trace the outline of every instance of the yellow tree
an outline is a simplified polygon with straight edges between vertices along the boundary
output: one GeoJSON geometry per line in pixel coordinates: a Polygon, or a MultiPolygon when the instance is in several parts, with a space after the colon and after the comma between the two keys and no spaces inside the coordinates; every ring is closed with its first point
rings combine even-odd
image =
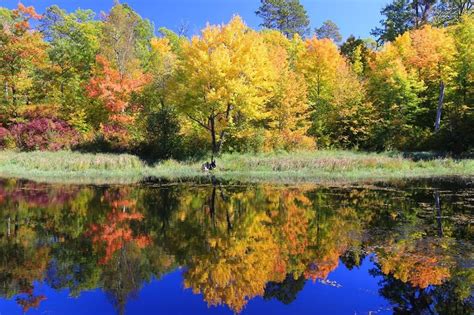
{"type": "MultiPolygon", "coordinates": [[[[362,234],[361,223],[354,208],[347,207],[343,207],[334,210],[334,215],[319,220],[321,214],[316,214],[316,218],[315,227],[312,227],[315,235],[308,246],[318,249],[315,251],[308,251],[306,255],[302,257],[302,261],[306,266],[304,273],[305,278],[315,281],[319,279],[325,280],[331,272],[338,267],[340,258],[348,249],[357,247],[360,243],[362,234]]],[[[316,211],[323,211],[321,208],[316,211]]]]}
{"type": "Polygon", "coordinates": [[[47,45],[43,40],[41,33],[33,30],[30,26],[30,20],[41,20],[41,15],[37,14],[33,7],[26,7],[19,2],[18,8],[10,11],[5,9],[0,8],[0,79],[2,82],[2,88],[3,100],[5,104],[14,106],[13,111],[17,105],[23,104],[28,102],[28,95],[33,85],[33,78],[35,69],[44,65],[47,58],[45,51],[47,45]]]}
{"type": "Polygon", "coordinates": [[[417,124],[419,117],[423,114],[421,94],[426,88],[415,70],[407,65],[408,60],[412,57],[413,51],[409,33],[405,33],[397,38],[393,43],[386,44],[381,51],[377,52],[370,64],[368,84],[368,92],[370,99],[374,104],[380,119],[380,123],[376,125],[374,136],[376,146],[382,149],[397,149],[406,148],[416,137],[420,138],[426,133],[424,128],[420,128],[417,124]]]}
{"type": "Polygon", "coordinates": [[[152,87],[158,98],[161,106],[163,107],[168,103],[167,98],[170,94],[169,92],[172,84],[172,79],[175,74],[178,60],[177,56],[172,49],[172,44],[168,38],[163,37],[161,38],[152,38],[151,43],[150,74],[152,75],[152,87]]]}
{"type": "Polygon", "coordinates": [[[357,61],[352,68],[348,63],[341,64],[337,70],[338,78],[334,91],[334,97],[332,103],[333,109],[330,113],[328,120],[332,135],[331,138],[340,146],[345,148],[356,147],[363,147],[370,138],[373,126],[376,121],[375,110],[372,103],[366,99],[366,89],[365,84],[360,81],[358,74],[354,68],[358,66],[357,61]]]}
{"type": "Polygon", "coordinates": [[[227,133],[233,125],[241,124],[246,120],[257,120],[263,117],[263,107],[271,94],[273,76],[270,63],[265,45],[261,36],[247,27],[238,15],[225,25],[215,26],[208,25],[202,32],[200,36],[193,37],[191,41],[183,44],[178,78],[179,82],[179,102],[180,110],[192,121],[207,131],[211,137],[213,154],[219,153],[227,133]]]}
{"type": "Polygon", "coordinates": [[[445,95],[445,85],[450,82],[454,74],[452,67],[455,52],[454,43],[452,38],[445,29],[431,27],[429,24],[421,28],[411,32],[412,47],[414,52],[408,61],[410,65],[416,69],[428,87],[439,87],[438,103],[437,107],[435,125],[435,132],[440,129],[442,111],[445,95]]]}
{"type": "Polygon", "coordinates": [[[457,76],[456,78],[458,94],[460,99],[459,102],[465,105],[471,104],[471,111],[474,103],[474,23],[474,15],[470,14],[462,17],[461,22],[452,28],[452,35],[455,41],[456,51],[455,59],[457,76]]]}
{"type": "Polygon", "coordinates": [[[453,67],[456,73],[453,84],[453,92],[451,95],[452,106],[447,102],[444,126],[448,127],[444,129],[449,131],[450,137],[447,139],[456,151],[466,150],[474,141],[474,135],[471,131],[474,124],[474,85],[474,15],[470,14],[462,17],[459,23],[450,28],[450,33],[455,42],[456,50],[453,67]]]}
{"type": "Polygon", "coordinates": [[[303,76],[295,71],[292,65],[292,54],[293,43],[299,39],[295,38],[292,42],[279,32],[273,31],[263,33],[269,54],[272,61],[276,77],[276,84],[274,85],[273,96],[267,104],[266,134],[265,149],[268,150],[283,149],[287,150],[304,148],[309,149],[314,148],[314,141],[306,135],[310,125],[309,120],[309,108],[307,96],[307,89],[306,82],[303,76]]]}
{"type": "Polygon", "coordinates": [[[297,189],[281,190],[271,188],[265,189],[265,195],[268,201],[266,208],[272,220],[272,227],[274,231],[274,239],[277,240],[279,253],[277,257],[276,271],[285,274],[292,274],[295,279],[299,278],[306,269],[305,258],[310,252],[314,253],[314,248],[310,249],[315,234],[315,230],[311,230],[311,223],[314,219],[314,211],[312,211],[312,202],[305,194],[309,188],[304,186],[297,189]]]}
{"type": "Polygon", "coordinates": [[[445,89],[452,87],[452,79],[455,74],[453,70],[453,62],[455,50],[453,40],[446,29],[438,29],[427,25],[419,29],[411,31],[397,37],[395,41],[387,44],[381,51],[377,53],[371,65],[369,84],[370,94],[384,121],[379,133],[382,138],[386,138],[384,147],[419,149],[431,134],[434,119],[435,131],[439,131],[441,124],[441,115],[445,98],[445,89]]]}
{"type": "Polygon", "coordinates": [[[336,45],[330,39],[318,39],[315,37],[306,40],[306,48],[298,57],[298,70],[305,76],[309,90],[309,98],[311,103],[317,110],[317,112],[322,114],[324,109],[329,106],[334,95],[334,89],[338,78],[337,75],[338,68],[344,63],[344,59],[340,54],[336,45]]]}
{"type": "Polygon", "coordinates": [[[367,138],[368,126],[371,122],[371,105],[365,101],[365,90],[358,78],[344,57],[340,53],[337,46],[329,39],[320,39],[314,38],[306,40],[306,49],[298,54],[297,67],[298,71],[304,75],[308,88],[308,98],[313,110],[312,125],[310,132],[316,139],[319,147],[338,146],[355,146],[367,138]]]}

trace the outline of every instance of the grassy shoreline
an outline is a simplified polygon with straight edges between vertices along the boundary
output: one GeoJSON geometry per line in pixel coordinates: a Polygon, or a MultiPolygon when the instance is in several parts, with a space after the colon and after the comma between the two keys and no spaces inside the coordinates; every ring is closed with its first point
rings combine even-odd
{"type": "MultiPolygon", "coordinates": [[[[267,154],[225,154],[217,160],[218,168],[212,174],[219,180],[255,183],[262,182],[288,184],[294,183],[325,182],[346,182],[453,176],[474,177],[474,160],[439,159],[424,161],[415,161],[403,158],[399,155],[386,153],[379,154],[344,151],[315,151],[310,152],[275,153],[267,154]]],[[[179,181],[197,179],[209,179],[209,174],[201,172],[202,161],[187,162],[165,161],[152,166],[147,165],[136,156],[124,154],[119,155],[107,154],[88,154],[64,151],[60,152],[26,152],[20,153],[3,150],[0,154],[0,177],[9,177],[48,182],[106,184],[125,183],[136,183],[148,178],[156,178],[172,181],[179,181]]]]}

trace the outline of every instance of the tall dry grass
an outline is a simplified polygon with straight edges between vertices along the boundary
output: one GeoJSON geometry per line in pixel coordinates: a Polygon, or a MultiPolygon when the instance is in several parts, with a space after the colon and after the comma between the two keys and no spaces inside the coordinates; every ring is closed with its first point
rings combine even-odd
{"type": "Polygon", "coordinates": [[[99,182],[103,183],[126,182],[136,182],[148,177],[157,177],[172,180],[180,180],[214,175],[217,179],[234,180],[249,182],[276,182],[280,183],[313,182],[329,180],[339,181],[376,180],[417,177],[456,176],[474,176],[474,160],[435,159],[427,161],[414,161],[393,153],[366,153],[346,151],[328,151],[264,153],[260,154],[225,154],[217,159],[218,168],[210,174],[201,172],[202,161],[177,162],[172,160],[161,162],[149,167],[136,156],[124,154],[85,154],[67,151],[57,152],[27,152],[21,153],[4,151],[0,153],[0,177],[19,177],[36,180],[78,182],[99,182]]]}

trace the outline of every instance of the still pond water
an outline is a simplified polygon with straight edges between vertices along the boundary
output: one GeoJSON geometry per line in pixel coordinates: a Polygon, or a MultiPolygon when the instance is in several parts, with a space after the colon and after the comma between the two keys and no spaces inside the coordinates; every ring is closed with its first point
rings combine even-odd
{"type": "Polygon", "coordinates": [[[146,183],[138,185],[107,186],[43,184],[4,178],[0,183],[0,314],[208,314],[474,314],[474,185],[473,181],[453,179],[391,182],[387,184],[332,186],[299,185],[295,186],[207,184],[174,184],[146,183]]]}

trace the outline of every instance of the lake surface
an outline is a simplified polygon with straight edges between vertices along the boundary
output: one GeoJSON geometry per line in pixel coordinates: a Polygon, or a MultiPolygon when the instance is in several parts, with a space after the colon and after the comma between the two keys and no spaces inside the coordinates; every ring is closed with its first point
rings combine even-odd
{"type": "Polygon", "coordinates": [[[442,180],[402,181],[381,184],[336,187],[309,185],[290,186],[209,184],[174,184],[146,183],[138,185],[105,186],[43,184],[4,178],[0,184],[0,314],[190,314],[474,314],[474,182],[467,180],[446,179],[442,180]]]}

